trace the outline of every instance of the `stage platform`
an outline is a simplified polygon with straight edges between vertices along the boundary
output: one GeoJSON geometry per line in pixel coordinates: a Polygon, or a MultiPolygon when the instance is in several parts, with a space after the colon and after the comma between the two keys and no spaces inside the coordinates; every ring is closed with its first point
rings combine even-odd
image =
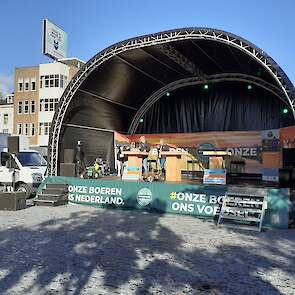
{"type": "MultiPolygon", "coordinates": [[[[130,209],[154,211],[166,213],[173,213],[190,215],[205,218],[217,218],[219,213],[223,198],[228,189],[229,185],[208,185],[198,184],[193,180],[189,180],[179,183],[157,182],[131,181],[123,181],[115,176],[111,176],[100,179],[86,179],[57,176],[52,176],[46,178],[38,190],[39,194],[47,184],[67,184],[69,187],[68,197],[69,203],[111,208],[116,209],[130,209]]],[[[264,219],[263,226],[284,229],[288,228],[291,217],[290,213],[294,205],[291,201],[290,193],[290,189],[273,187],[264,187],[267,191],[267,207],[264,219]]],[[[250,185],[244,185],[246,193],[250,185]]]]}
{"type": "MultiPolygon", "coordinates": [[[[279,188],[279,183],[271,182],[265,182],[259,179],[260,180],[253,178],[255,177],[230,177],[226,180],[229,185],[240,186],[244,187],[245,186],[255,187],[266,188],[279,188]]],[[[184,173],[183,173],[181,182],[171,182],[163,181],[165,182],[155,181],[159,183],[172,184],[193,184],[202,185],[203,183],[203,174],[196,177],[197,176],[188,176],[184,173]]],[[[112,180],[116,181],[133,182],[132,180],[123,180],[122,178],[115,175],[110,175],[103,177],[103,180],[112,180]]]]}

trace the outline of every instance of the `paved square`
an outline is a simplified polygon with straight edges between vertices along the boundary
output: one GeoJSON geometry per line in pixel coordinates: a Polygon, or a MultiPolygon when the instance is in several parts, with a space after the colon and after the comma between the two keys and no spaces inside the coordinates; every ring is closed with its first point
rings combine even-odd
{"type": "Polygon", "coordinates": [[[15,212],[0,211],[0,294],[160,294],[295,294],[295,230],[269,230],[261,233],[219,228],[211,221],[198,219],[188,216],[168,214],[164,215],[139,211],[103,209],[74,205],[53,208],[35,207],[15,212]]]}

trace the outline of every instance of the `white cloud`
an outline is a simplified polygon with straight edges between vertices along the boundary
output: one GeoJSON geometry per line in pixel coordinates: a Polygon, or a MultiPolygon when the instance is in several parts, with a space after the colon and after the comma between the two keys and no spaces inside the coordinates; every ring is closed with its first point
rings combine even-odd
{"type": "Polygon", "coordinates": [[[7,94],[11,93],[13,90],[13,77],[12,75],[8,75],[1,73],[0,74],[0,92],[5,96],[7,94]]]}

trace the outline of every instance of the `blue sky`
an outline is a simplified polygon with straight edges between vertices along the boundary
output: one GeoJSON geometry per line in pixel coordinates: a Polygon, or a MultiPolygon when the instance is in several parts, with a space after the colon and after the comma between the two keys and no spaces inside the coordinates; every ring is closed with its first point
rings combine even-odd
{"type": "Polygon", "coordinates": [[[49,62],[50,59],[42,55],[42,18],[48,18],[68,32],[69,40],[68,56],[74,56],[86,61],[102,49],[116,42],[139,35],[156,32],[168,29],[193,26],[200,27],[210,27],[225,30],[245,38],[257,45],[270,55],[283,69],[295,85],[295,16],[295,0],[208,0],[204,1],[194,0],[136,0],[104,0],[52,0],[48,1],[32,0],[2,0],[0,4],[0,91],[5,92],[12,89],[13,74],[15,67],[29,66],[49,62]]]}

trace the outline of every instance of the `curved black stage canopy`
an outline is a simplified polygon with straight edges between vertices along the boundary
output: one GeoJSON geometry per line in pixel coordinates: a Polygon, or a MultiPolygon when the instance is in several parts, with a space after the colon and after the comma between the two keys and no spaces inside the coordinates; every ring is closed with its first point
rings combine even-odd
{"type": "Polygon", "coordinates": [[[75,148],[75,142],[80,139],[88,144],[88,155],[94,155],[96,150],[107,151],[112,143],[112,135],[108,131],[116,131],[124,133],[197,132],[216,130],[258,130],[275,128],[294,124],[295,110],[295,94],[294,87],[282,69],[264,52],[253,44],[238,36],[219,30],[203,28],[184,28],[133,38],[108,47],[90,59],[76,75],[67,87],[56,110],[50,132],[49,149],[49,175],[57,174],[59,161],[63,158],[63,148],[75,148]],[[285,107],[290,111],[282,118],[279,111],[285,107]]]}

